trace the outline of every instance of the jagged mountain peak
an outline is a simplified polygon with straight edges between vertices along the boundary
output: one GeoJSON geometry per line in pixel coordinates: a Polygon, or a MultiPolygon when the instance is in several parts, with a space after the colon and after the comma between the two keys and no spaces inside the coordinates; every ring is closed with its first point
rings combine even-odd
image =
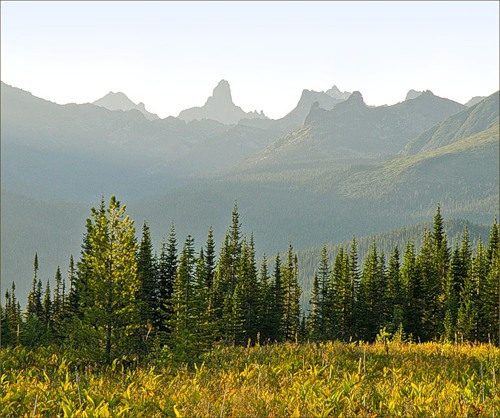
{"type": "Polygon", "coordinates": [[[423,92],[424,91],[419,91],[412,89],[410,89],[407,93],[405,99],[405,100],[409,100],[414,99],[420,96],[423,92]]]}
{"type": "Polygon", "coordinates": [[[136,104],[123,92],[117,92],[110,91],[106,95],[99,99],[93,102],[93,104],[113,111],[119,110],[124,111],[137,110],[143,114],[147,119],[151,120],[158,119],[158,115],[148,112],[145,107],[144,103],[141,102],[136,104]]]}
{"type": "Polygon", "coordinates": [[[233,105],[232,96],[229,81],[222,79],[213,90],[212,96],[208,98],[207,102],[210,100],[214,100],[221,103],[229,104],[233,105]]]}
{"type": "Polygon", "coordinates": [[[342,92],[335,84],[334,86],[325,92],[327,94],[335,99],[344,100],[348,99],[351,94],[351,93],[346,91],[342,92]]]}
{"type": "Polygon", "coordinates": [[[195,120],[209,119],[217,121],[224,124],[236,124],[243,119],[268,119],[262,112],[255,111],[251,112],[244,112],[239,106],[235,105],[233,101],[229,82],[223,78],[213,90],[212,95],[208,98],[203,106],[186,109],[180,112],[178,116],[179,118],[188,122],[195,120]]]}
{"type": "Polygon", "coordinates": [[[357,91],[353,91],[355,92],[352,92],[348,99],[344,102],[346,103],[351,104],[357,104],[361,105],[366,106],[362,95],[361,92],[357,91]]]}

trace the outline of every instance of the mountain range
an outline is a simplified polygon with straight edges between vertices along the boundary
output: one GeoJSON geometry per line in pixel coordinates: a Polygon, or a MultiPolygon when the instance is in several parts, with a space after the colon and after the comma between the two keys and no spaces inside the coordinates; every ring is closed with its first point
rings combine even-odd
{"type": "Polygon", "coordinates": [[[189,232],[201,243],[210,224],[213,228],[219,240],[229,222],[231,208],[236,200],[240,208],[244,229],[255,233],[258,251],[270,254],[285,248],[290,240],[298,249],[377,233],[397,227],[429,220],[439,202],[446,217],[487,224],[498,211],[498,132],[499,116],[498,91],[469,107],[428,92],[409,92],[405,101],[389,106],[368,106],[359,92],[342,92],[335,87],[322,93],[304,89],[296,107],[281,119],[272,120],[259,113],[245,112],[233,103],[228,82],[220,82],[205,106],[181,112],[184,119],[172,117],[161,119],[120,94],[112,93],[94,103],[60,105],[34,96],[18,88],[1,83],[2,265],[2,283],[15,280],[22,296],[31,281],[31,263],[34,253],[38,250],[42,276],[51,278],[57,265],[65,266],[70,253],[78,255],[85,218],[91,206],[97,204],[101,195],[115,194],[128,205],[128,210],[139,226],[148,219],[156,244],[174,221],[180,242],[189,232]]]}
{"type": "Polygon", "coordinates": [[[179,119],[187,121],[210,119],[215,120],[224,124],[236,124],[242,119],[268,119],[261,110],[260,114],[258,111],[249,112],[245,112],[238,106],[233,103],[231,92],[229,84],[226,80],[221,80],[214,89],[212,94],[203,106],[190,108],[182,111],[178,116],[179,119]]]}
{"type": "Polygon", "coordinates": [[[152,120],[159,119],[158,115],[149,112],[145,109],[145,105],[141,102],[136,104],[127,97],[124,93],[120,92],[110,92],[98,100],[93,102],[93,104],[113,111],[118,110],[124,111],[137,110],[143,114],[148,120],[152,120]]]}

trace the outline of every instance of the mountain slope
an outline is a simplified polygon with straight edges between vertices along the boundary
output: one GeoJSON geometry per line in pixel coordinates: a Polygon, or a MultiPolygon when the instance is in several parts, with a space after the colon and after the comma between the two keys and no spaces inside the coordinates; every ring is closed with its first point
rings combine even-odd
{"type": "Polygon", "coordinates": [[[486,212],[488,207],[493,211],[498,211],[499,179],[499,128],[496,124],[489,129],[447,145],[408,156],[402,156],[366,169],[353,169],[345,178],[338,189],[342,194],[358,199],[371,199],[388,203],[392,202],[402,208],[424,207],[437,200],[443,204],[457,206],[459,201],[464,213],[476,210],[486,212]]]}
{"type": "Polygon", "coordinates": [[[2,182],[7,188],[43,199],[50,196],[73,200],[92,198],[101,193],[115,193],[125,196],[137,196],[156,193],[159,187],[165,191],[173,185],[183,184],[183,179],[222,169],[245,159],[250,155],[268,145],[272,138],[270,133],[257,128],[224,125],[214,120],[207,120],[187,122],[172,117],[149,121],[137,110],[115,112],[92,104],[77,104],[59,105],[36,97],[27,92],[1,83],[2,182]]]}
{"type": "Polygon", "coordinates": [[[465,106],[470,107],[471,107],[478,103],[487,97],[485,96],[473,96],[469,101],[465,103],[465,106]]]}
{"type": "Polygon", "coordinates": [[[257,111],[247,113],[233,103],[231,92],[229,84],[226,80],[221,80],[214,89],[212,96],[209,97],[204,105],[200,107],[195,107],[184,110],[179,113],[178,118],[187,122],[195,120],[211,119],[227,125],[237,124],[242,119],[252,119],[256,118],[261,119],[268,119],[262,112],[258,113],[257,111]]]}
{"type": "Polygon", "coordinates": [[[496,92],[474,105],[450,117],[421,134],[410,142],[403,151],[404,154],[413,154],[419,152],[438,148],[442,146],[450,144],[456,141],[486,130],[499,123],[499,92],[496,92]]]}
{"type": "Polygon", "coordinates": [[[401,150],[408,140],[441,121],[465,108],[462,104],[435,96],[429,90],[415,98],[390,106],[371,107],[366,105],[360,93],[356,91],[345,101],[338,104],[331,110],[325,110],[316,105],[312,107],[305,121],[304,126],[284,136],[272,144],[260,154],[254,157],[244,166],[248,169],[254,166],[255,171],[265,166],[286,166],[309,163],[317,164],[348,159],[377,158],[393,154],[401,150]]]}
{"type": "Polygon", "coordinates": [[[109,92],[108,94],[92,103],[93,104],[113,111],[118,110],[124,111],[137,110],[143,114],[148,120],[152,120],[159,119],[158,115],[149,112],[145,109],[145,105],[141,102],[137,104],[130,100],[124,93],[120,92],[109,92]]]}

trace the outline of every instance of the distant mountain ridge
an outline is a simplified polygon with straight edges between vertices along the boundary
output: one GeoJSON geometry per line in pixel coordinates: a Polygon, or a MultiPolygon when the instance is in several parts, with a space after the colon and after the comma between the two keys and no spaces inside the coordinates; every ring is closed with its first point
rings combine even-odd
{"type": "Polygon", "coordinates": [[[327,161],[358,158],[376,158],[397,153],[405,146],[408,140],[446,118],[464,109],[465,106],[456,102],[436,96],[428,90],[415,98],[389,106],[373,107],[366,105],[360,92],[354,91],[348,99],[337,104],[330,110],[322,109],[317,102],[312,105],[303,127],[289,133],[273,143],[265,150],[251,159],[246,165],[262,164],[278,166],[282,164],[298,163],[306,161],[327,161]]]}
{"type": "Polygon", "coordinates": [[[419,152],[438,148],[486,130],[499,123],[499,92],[496,92],[472,106],[467,108],[456,114],[449,117],[418,136],[407,144],[402,153],[408,155],[419,152]]]}
{"type": "Polygon", "coordinates": [[[465,103],[465,106],[470,107],[471,107],[478,103],[487,97],[485,96],[473,96],[469,101],[465,103]]]}
{"type": "Polygon", "coordinates": [[[93,102],[92,104],[105,108],[112,111],[119,110],[124,111],[137,110],[143,114],[148,120],[152,120],[159,119],[159,116],[155,114],[149,112],[145,109],[145,105],[141,102],[136,104],[131,100],[122,92],[111,92],[111,91],[101,98],[93,102]]]}
{"type": "Polygon", "coordinates": [[[229,83],[225,80],[221,80],[214,89],[212,95],[207,100],[203,106],[199,107],[194,107],[184,110],[179,113],[178,118],[187,122],[195,120],[212,119],[224,124],[236,124],[242,119],[268,119],[261,110],[260,114],[258,111],[249,112],[245,112],[238,106],[233,103],[230,87],[229,83]]]}

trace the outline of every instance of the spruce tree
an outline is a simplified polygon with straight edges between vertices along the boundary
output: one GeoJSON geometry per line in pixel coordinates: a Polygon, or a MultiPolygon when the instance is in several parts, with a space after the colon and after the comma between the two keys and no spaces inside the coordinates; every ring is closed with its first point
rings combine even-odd
{"type": "Polygon", "coordinates": [[[282,334],[285,341],[297,341],[300,322],[300,306],[299,302],[300,296],[300,289],[298,285],[298,269],[297,256],[293,253],[293,248],[290,243],[288,251],[287,264],[282,267],[283,289],[283,306],[282,329],[282,334]]]}
{"type": "Polygon", "coordinates": [[[410,240],[407,244],[401,268],[401,280],[404,288],[405,296],[405,302],[404,321],[403,328],[405,332],[413,337],[416,341],[420,340],[422,333],[423,297],[423,293],[421,277],[416,261],[416,257],[414,243],[410,240]]]}
{"type": "Polygon", "coordinates": [[[153,254],[153,247],[150,234],[149,226],[144,222],[142,232],[142,237],[139,248],[137,259],[137,274],[139,282],[139,286],[137,294],[138,309],[140,314],[142,327],[145,329],[143,331],[147,337],[150,331],[158,325],[158,297],[157,272],[155,258],[153,254]]]}
{"type": "Polygon", "coordinates": [[[274,301],[273,286],[270,280],[268,269],[267,259],[264,254],[259,272],[259,286],[261,290],[261,299],[259,303],[259,317],[260,341],[267,342],[273,338],[273,307],[274,301]]]}
{"type": "Polygon", "coordinates": [[[157,327],[162,335],[164,341],[170,330],[169,325],[172,315],[172,303],[173,287],[176,275],[178,262],[177,255],[177,240],[174,226],[172,223],[167,241],[163,243],[158,264],[157,281],[158,288],[157,323],[157,327]]]}
{"type": "Polygon", "coordinates": [[[31,289],[28,295],[27,304],[27,308],[26,312],[28,316],[36,316],[40,314],[40,309],[41,301],[38,296],[38,282],[39,284],[38,275],[38,269],[39,269],[37,252],[35,254],[33,265],[33,276],[31,289]]]}
{"type": "Polygon", "coordinates": [[[320,262],[317,276],[319,289],[318,298],[317,321],[317,328],[316,339],[321,340],[326,338],[328,334],[329,320],[328,316],[331,312],[332,307],[330,297],[331,297],[330,290],[331,285],[330,280],[330,273],[328,253],[326,246],[323,246],[321,251],[320,262]]]}
{"type": "Polygon", "coordinates": [[[194,296],[195,269],[196,265],[194,250],[194,240],[189,234],[185,241],[180,257],[173,288],[172,303],[173,315],[171,321],[171,339],[170,344],[180,359],[187,361],[189,354],[196,352],[196,323],[194,303],[195,303],[194,296]]]}
{"type": "Polygon", "coordinates": [[[311,298],[309,302],[310,306],[310,311],[308,321],[308,337],[313,341],[319,341],[321,329],[320,328],[319,314],[320,308],[320,291],[321,293],[318,277],[316,274],[314,277],[312,290],[311,294],[311,298]]]}
{"type": "Polygon", "coordinates": [[[403,321],[404,299],[404,293],[402,287],[400,271],[400,264],[398,247],[395,246],[388,262],[386,295],[385,297],[386,303],[385,318],[385,322],[388,326],[389,331],[393,333],[397,331],[402,325],[403,321]]]}
{"type": "Polygon", "coordinates": [[[440,296],[442,292],[442,284],[439,280],[438,264],[432,261],[435,256],[436,246],[429,231],[424,229],[423,241],[422,246],[416,259],[417,268],[421,277],[422,293],[422,333],[420,336],[422,340],[429,340],[438,336],[441,332],[442,321],[441,317],[442,307],[439,302],[440,296]]]}
{"type": "Polygon", "coordinates": [[[277,253],[275,260],[275,265],[273,277],[273,311],[270,319],[272,323],[272,331],[271,340],[279,342],[283,340],[282,326],[284,313],[284,286],[282,278],[282,269],[280,256],[277,253]]]}
{"type": "Polygon", "coordinates": [[[445,337],[449,340],[453,339],[457,330],[457,319],[460,302],[460,296],[465,278],[465,274],[463,262],[458,246],[455,245],[450,262],[450,267],[448,272],[445,290],[445,310],[444,333],[445,337]]]}
{"type": "Polygon", "coordinates": [[[45,291],[43,299],[43,322],[47,333],[51,332],[52,324],[52,319],[53,309],[51,297],[50,283],[47,279],[45,291]]]}
{"type": "Polygon", "coordinates": [[[207,275],[206,274],[208,288],[211,289],[213,283],[215,270],[216,258],[216,254],[214,236],[212,227],[210,227],[208,233],[205,250],[205,263],[207,275]]]}

